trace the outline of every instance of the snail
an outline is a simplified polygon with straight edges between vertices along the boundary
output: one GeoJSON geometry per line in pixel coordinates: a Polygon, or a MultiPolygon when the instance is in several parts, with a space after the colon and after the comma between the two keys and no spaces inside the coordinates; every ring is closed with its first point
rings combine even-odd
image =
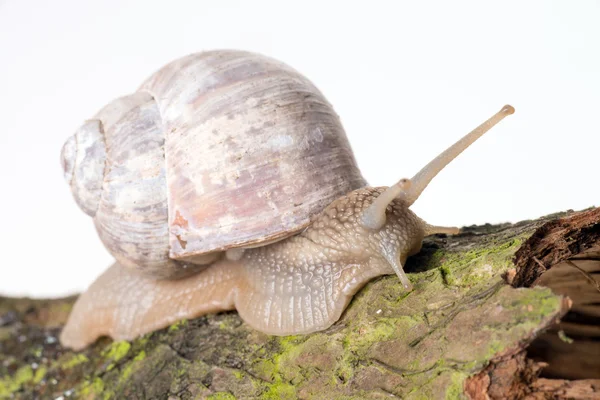
{"type": "Polygon", "coordinates": [[[291,67],[265,56],[244,51],[222,50],[196,53],[171,62],[151,76],[135,93],[116,99],[83,124],[64,144],[61,155],[64,174],[79,207],[93,218],[99,237],[116,261],[78,299],[59,338],[63,346],[79,350],[103,336],[127,341],[179,321],[234,308],[249,326],[270,335],[305,334],[326,329],[337,321],[357,290],[377,276],[396,273],[406,291],[413,289],[403,267],[408,257],[419,251],[424,236],[436,233],[456,234],[459,229],[428,225],[409,209],[436,174],[473,142],[515,109],[508,105],[441,154],[410,179],[403,179],[389,187],[369,187],[362,177],[337,113],[313,84],[291,67]]]}

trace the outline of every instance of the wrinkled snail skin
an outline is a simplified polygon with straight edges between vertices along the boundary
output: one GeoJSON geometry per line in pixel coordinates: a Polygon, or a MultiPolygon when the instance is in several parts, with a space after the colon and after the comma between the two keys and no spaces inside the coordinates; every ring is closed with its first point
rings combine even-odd
{"type": "Polygon", "coordinates": [[[435,233],[457,233],[458,229],[428,225],[409,209],[431,180],[453,159],[514,109],[508,105],[434,159],[411,179],[403,179],[388,188],[367,188],[338,117],[320,92],[302,75],[276,60],[248,52],[224,50],[194,54],[172,62],[150,77],[137,92],[113,101],[82,126],[63,146],[62,161],[65,177],[80,208],[93,218],[100,238],[117,261],[79,297],[59,338],[63,346],[79,350],[103,336],[129,340],[179,321],[234,308],[248,325],[266,334],[281,335],[308,333],[326,329],[338,320],[354,294],[375,276],[396,273],[406,291],[413,288],[403,268],[407,258],[419,251],[424,236],[435,233]]]}

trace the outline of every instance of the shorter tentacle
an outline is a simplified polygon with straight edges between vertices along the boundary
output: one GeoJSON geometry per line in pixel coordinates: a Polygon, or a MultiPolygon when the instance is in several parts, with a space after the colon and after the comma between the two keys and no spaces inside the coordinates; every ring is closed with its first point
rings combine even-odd
{"type": "Polygon", "coordinates": [[[385,223],[386,219],[386,215],[385,215],[387,207],[394,199],[401,198],[411,186],[411,181],[405,178],[388,188],[376,198],[370,206],[363,212],[361,220],[363,225],[364,226],[371,229],[376,230],[380,229],[385,223]]]}

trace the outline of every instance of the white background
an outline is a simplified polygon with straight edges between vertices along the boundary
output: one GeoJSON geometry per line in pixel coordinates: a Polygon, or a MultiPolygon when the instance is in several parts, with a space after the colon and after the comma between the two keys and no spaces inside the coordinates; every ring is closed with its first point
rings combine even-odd
{"type": "Polygon", "coordinates": [[[460,225],[528,219],[557,211],[600,205],[598,166],[600,143],[600,1],[401,2],[299,1],[132,1],[0,0],[0,295],[59,296],[83,289],[112,261],[97,237],[91,220],[76,206],[62,176],[58,155],[64,141],[87,118],[112,99],[132,92],[146,77],[167,62],[191,52],[219,48],[235,48],[261,52],[284,61],[309,77],[326,95],[342,119],[365,177],[374,185],[388,185],[405,176],[410,177],[436,154],[509,102],[518,110],[439,174],[412,209],[431,224],[460,225]]]}

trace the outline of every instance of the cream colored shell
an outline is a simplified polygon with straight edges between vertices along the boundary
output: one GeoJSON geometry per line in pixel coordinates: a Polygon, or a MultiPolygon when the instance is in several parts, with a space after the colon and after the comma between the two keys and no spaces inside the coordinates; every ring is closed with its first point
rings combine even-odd
{"type": "Polygon", "coordinates": [[[325,98],[311,82],[285,64],[261,55],[240,51],[213,51],[189,55],[165,66],[149,78],[136,93],[116,100],[102,110],[65,144],[62,157],[66,177],[80,206],[93,217],[101,239],[120,264],[143,269],[155,275],[170,277],[184,274],[190,267],[188,261],[206,263],[216,258],[206,254],[238,247],[254,247],[292,235],[307,226],[312,218],[334,200],[366,184],[359,171],[339,118],[325,98]]]}

